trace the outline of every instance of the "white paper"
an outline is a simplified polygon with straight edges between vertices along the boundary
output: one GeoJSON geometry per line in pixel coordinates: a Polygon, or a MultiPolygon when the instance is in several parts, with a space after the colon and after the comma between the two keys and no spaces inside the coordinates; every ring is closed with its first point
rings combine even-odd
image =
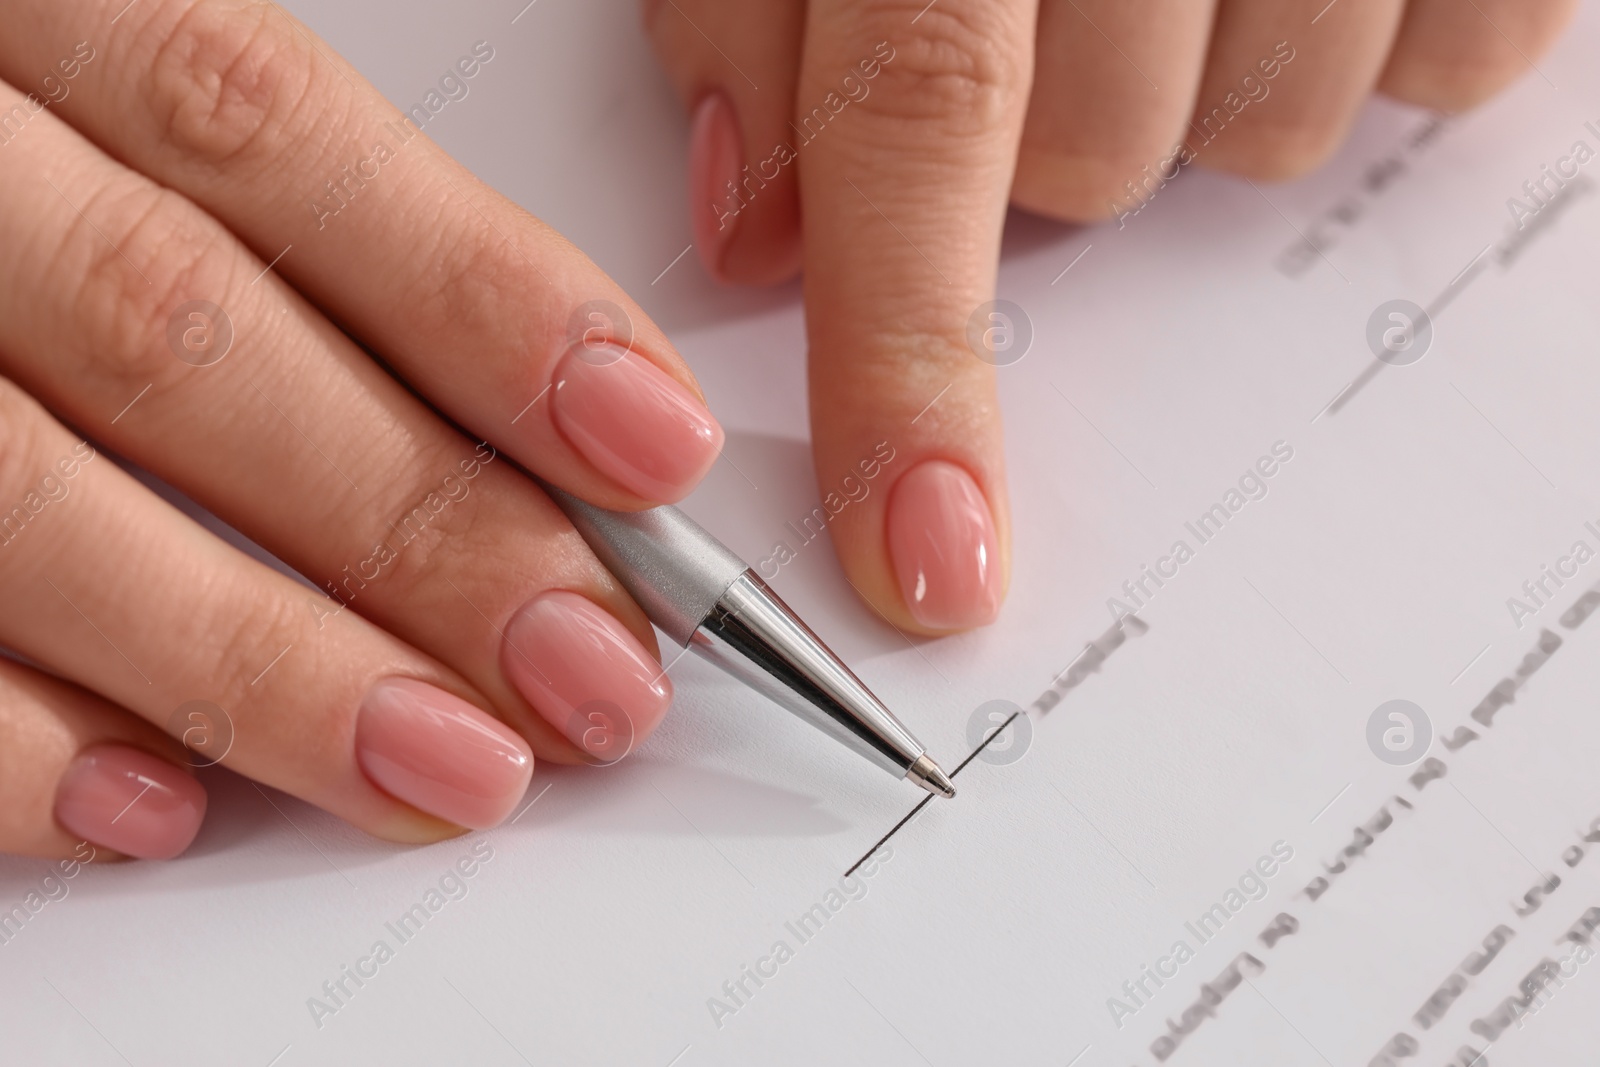
{"type": "MultiPolygon", "coordinates": [[[[0,946],[0,1061],[19,1064],[936,1064],[1219,1065],[1420,1064],[1589,1063],[1600,1035],[1600,961],[1582,963],[1541,993],[1540,961],[1572,957],[1600,900],[1600,727],[1600,621],[1570,610],[1600,578],[1600,558],[1586,562],[1528,619],[1507,606],[1579,541],[1600,550],[1600,399],[1593,263],[1600,218],[1589,173],[1507,263],[1514,197],[1580,140],[1600,149],[1600,23],[1591,7],[1557,50],[1499,100],[1435,131],[1424,114],[1376,101],[1332,164],[1286,187],[1189,172],[1123,225],[1075,228],[1011,219],[999,292],[1025,309],[1036,335],[1027,358],[1001,370],[1015,526],[1015,580],[1001,622],[983,632],[935,642],[907,641],[858,603],[824,542],[799,547],[788,528],[818,503],[807,451],[799,293],[715,289],[685,250],[684,121],[647,53],[632,3],[361,3],[291,6],[404,108],[477,39],[492,42],[497,58],[427,131],[487,180],[562,230],[635,295],[688,356],[729,433],[727,453],[687,509],[749,560],[787,539],[798,555],[772,582],[950,768],[969,751],[968,717],[989,700],[1028,704],[1071,681],[1016,763],[971,762],[954,803],[933,803],[840,892],[840,877],[919,795],[690,657],[672,667],[678,703],[653,740],[613,769],[538,769],[524,810],[509,826],[420,850],[379,844],[305,804],[213,770],[211,815],[182,860],[85,870],[0,946]],[[1430,350],[1417,364],[1387,367],[1326,410],[1374,362],[1364,335],[1372,311],[1394,297],[1440,306],[1430,350]],[[1437,765],[1390,766],[1368,750],[1368,716],[1397,697],[1425,709],[1437,765]],[[1143,602],[1118,645],[1108,602],[1183,539],[1194,555],[1143,602]],[[1187,528],[1277,446],[1293,453],[1206,543],[1187,528]],[[475,874],[406,939],[395,924],[468,855],[475,874]],[[1513,702],[1472,718],[1501,679],[1513,702]],[[1494,1021],[1519,996],[1537,1009],[1494,1021]]],[[[0,859],[0,911],[24,899],[48,865],[0,859]]]]}

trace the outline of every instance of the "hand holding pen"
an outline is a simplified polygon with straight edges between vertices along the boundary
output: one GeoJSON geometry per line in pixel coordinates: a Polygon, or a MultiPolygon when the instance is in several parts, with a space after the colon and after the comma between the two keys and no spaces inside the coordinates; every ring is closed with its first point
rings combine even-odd
{"type": "MultiPolygon", "coordinates": [[[[470,41],[415,105],[397,108],[279,6],[211,0],[0,0],[0,314],[0,645],[16,658],[0,658],[0,851],[52,857],[173,857],[195,839],[207,804],[193,767],[218,762],[393,841],[423,842],[498,823],[516,809],[538,759],[589,763],[615,754],[595,710],[617,709],[633,749],[659,724],[673,696],[648,617],[532,476],[607,512],[639,512],[684,498],[719,456],[724,435],[681,356],[620,288],[555,232],[488,188],[432,144],[433,121],[507,61],[492,41],[470,41]],[[157,494],[155,481],[177,489],[274,557],[157,494]]],[[[1369,89],[1444,108],[1475,103],[1539,55],[1571,8],[1567,0],[1337,4],[1226,0],[1210,5],[944,0],[933,3],[677,0],[647,5],[647,25],[692,116],[689,147],[693,226],[704,265],[731,282],[778,282],[805,266],[812,423],[820,496],[846,495],[827,530],[851,583],[889,622],[913,634],[947,634],[994,620],[1007,587],[1008,536],[989,304],[1007,201],[1057,218],[1133,220],[1181,169],[1195,163],[1271,178],[1300,172],[1334,147],[1369,89]],[[870,494],[854,499],[849,481],[887,440],[894,451],[870,494]],[[1204,143],[1178,153],[1192,121],[1204,143]]],[[[825,648],[759,668],[871,753],[934,793],[948,786],[886,709],[845,682],[825,648]]],[[[809,647],[759,589],[731,607],[742,570],[716,596],[723,640],[772,623],[740,656],[809,647]]]]}

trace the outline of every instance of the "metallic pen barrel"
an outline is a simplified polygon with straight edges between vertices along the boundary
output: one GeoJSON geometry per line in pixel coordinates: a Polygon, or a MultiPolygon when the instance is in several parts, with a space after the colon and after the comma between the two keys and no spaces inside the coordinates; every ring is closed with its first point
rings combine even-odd
{"type": "Polygon", "coordinates": [[[547,490],[600,558],[661,630],[887,771],[942,797],[954,796],[954,786],[913,735],[743,561],[677,509],[665,506],[634,513],[608,512],[547,486],[547,490]]]}
{"type": "Polygon", "coordinates": [[[694,634],[690,648],[897,777],[911,777],[919,786],[947,797],[954,796],[953,786],[905,727],[752,570],[746,569],[733,581],[694,634]]]}

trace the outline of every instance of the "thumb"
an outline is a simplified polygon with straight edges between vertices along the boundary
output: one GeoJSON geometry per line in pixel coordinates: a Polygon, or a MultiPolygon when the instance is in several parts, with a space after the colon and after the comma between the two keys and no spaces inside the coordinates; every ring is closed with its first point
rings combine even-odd
{"type": "Polygon", "coordinates": [[[804,0],[647,0],[644,19],[652,44],[685,107],[691,112],[689,193],[695,245],[704,267],[716,279],[731,283],[764,284],[785,281],[799,271],[800,235],[798,185],[793,155],[783,146],[791,137],[788,126],[799,59],[804,0]]]}

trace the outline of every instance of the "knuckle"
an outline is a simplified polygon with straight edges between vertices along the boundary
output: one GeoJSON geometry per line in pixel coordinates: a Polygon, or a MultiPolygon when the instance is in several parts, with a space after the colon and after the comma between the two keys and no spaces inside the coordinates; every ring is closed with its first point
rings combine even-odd
{"type": "Polygon", "coordinates": [[[1242,150],[1228,168],[1235,174],[1257,181],[1274,183],[1294,180],[1312,173],[1331,157],[1340,142],[1336,136],[1319,139],[1308,139],[1275,145],[1263,145],[1254,150],[1242,150]]]}
{"type": "Polygon", "coordinates": [[[1512,81],[1524,67],[1519,57],[1508,58],[1498,50],[1484,50],[1483,54],[1471,57],[1465,56],[1399,63],[1385,75],[1382,88],[1389,95],[1406,103],[1448,112],[1465,111],[1486,100],[1512,81]]]}
{"type": "Polygon", "coordinates": [[[519,325],[528,319],[529,295],[550,288],[533,263],[490,226],[473,217],[458,227],[445,219],[430,228],[433,235],[426,247],[419,250],[413,261],[428,266],[414,273],[404,295],[424,336],[470,338],[485,344],[501,339],[510,343],[519,325]]]}
{"type": "Polygon", "coordinates": [[[1380,86],[1385,93],[1405,102],[1444,111],[1462,111],[1477,106],[1512,82],[1543,54],[1569,20],[1576,7],[1575,0],[1486,0],[1483,11],[1466,10],[1467,25],[1447,34],[1437,33],[1438,26],[1418,14],[1408,17],[1380,86]]]}
{"type": "Polygon", "coordinates": [[[892,49],[892,59],[882,64],[879,86],[859,102],[863,110],[879,118],[958,136],[986,135],[1016,120],[1025,104],[1032,77],[1032,50],[1013,47],[1006,42],[1016,36],[1001,21],[1009,17],[998,4],[974,1],[930,7],[907,27],[920,4],[896,1],[878,6],[869,29],[892,49]]]}
{"type": "Polygon", "coordinates": [[[1126,209],[1130,201],[1136,206],[1178,175],[1179,160],[1189,161],[1176,146],[1169,144],[1164,152],[1158,135],[1145,144],[1119,146],[1086,144],[1062,146],[1025,136],[1012,185],[1012,202],[1033,212],[1068,221],[1085,222],[1104,218],[1126,209]]]}
{"type": "MultiPolygon", "coordinates": [[[[983,396],[989,369],[975,358],[965,339],[966,314],[948,315],[922,329],[881,329],[862,334],[862,343],[852,365],[850,387],[866,395],[879,396],[881,407],[903,409],[895,412],[909,421],[927,404],[927,399],[948,390],[971,406],[974,397],[983,396]]],[[[937,413],[929,411],[930,420],[937,413]]]]}
{"type": "Polygon", "coordinates": [[[1285,125],[1240,122],[1237,137],[1230,135],[1204,147],[1197,153],[1198,165],[1262,182],[1288,181],[1308,174],[1327,160],[1344,140],[1348,127],[1342,116],[1308,117],[1297,123],[1285,125]]]}
{"type": "Polygon", "coordinates": [[[459,607],[452,582],[460,582],[485,555],[493,555],[506,535],[506,528],[487,519],[485,493],[471,482],[485,473],[481,468],[468,475],[464,466],[473,452],[455,438],[443,443],[419,447],[403,461],[406,473],[384,488],[381,499],[367,501],[341,525],[354,532],[341,540],[339,554],[327,569],[345,565],[328,576],[323,587],[337,599],[406,637],[427,631],[422,619],[443,603],[459,607]]]}
{"type": "Polygon", "coordinates": [[[1064,221],[1085,222],[1105,216],[1121,191],[1117,177],[1119,172],[1107,168],[1099,160],[1068,160],[1051,153],[1025,152],[1019,158],[1011,192],[1012,203],[1027,211],[1064,221]]]}
{"type": "MultiPolygon", "coordinates": [[[[235,732],[234,756],[247,755],[250,740],[272,732],[272,720],[281,709],[281,691],[274,688],[283,676],[263,675],[264,670],[288,645],[317,656],[323,643],[305,640],[311,616],[295,597],[258,596],[259,590],[235,586],[229,589],[211,589],[207,603],[248,602],[249,610],[195,613],[187,646],[192,649],[205,649],[210,668],[197,676],[208,679],[206,699],[214,699],[229,717],[235,732]]],[[[296,664],[305,679],[337,678],[338,668],[319,656],[315,665],[296,664]]]]}
{"type": "MultiPolygon", "coordinates": [[[[473,557],[462,552],[463,547],[476,543],[472,530],[477,526],[481,495],[469,492],[455,497],[446,481],[453,475],[435,473],[435,481],[416,490],[390,524],[387,541],[394,553],[392,583],[387,599],[397,604],[413,605],[423,600],[454,595],[446,578],[460,576],[463,562],[473,557]]],[[[449,462],[442,458],[427,470],[450,471],[449,462]]]]}
{"type": "Polygon", "coordinates": [[[165,383],[188,368],[167,346],[168,321],[177,305],[198,296],[220,300],[229,290],[235,261],[225,235],[177,194],[143,182],[135,188],[104,187],[82,207],[85,217],[76,224],[82,232],[75,243],[91,251],[54,272],[69,281],[74,306],[80,310],[75,342],[62,357],[75,362],[76,380],[94,382],[98,388],[120,391],[165,383]],[[106,239],[93,232],[87,218],[98,218],[106,239]]]}
{"type": "Polygon", "coordinates": [[[309,101],[314,79],[313,58],[285,21],[266,3],[244,8],[225,6],[212,0],[200,0],[184,11],[156,51],[150,77],[149,103],[171,143],[190,155],[214,163],[270,160],[283,143],[296,113],[309,101]]]}

